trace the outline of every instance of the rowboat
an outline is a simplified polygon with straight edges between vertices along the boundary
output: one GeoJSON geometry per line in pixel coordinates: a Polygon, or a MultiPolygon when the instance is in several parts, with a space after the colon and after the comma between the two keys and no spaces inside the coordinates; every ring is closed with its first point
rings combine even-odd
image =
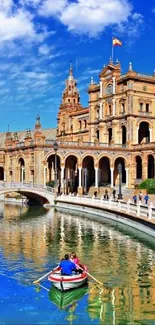
{"type": "Polygon", "coordinates": [[[66,309],[69,305],[69,307],[74,305],[73,304],[79,300],[86,294],[88,290],[88,286],[86,285],[83,286],[79,288],[74,289],[76,290],[71,290],[63,292],[59,290],[53,286],[51,288],[49,292],[49,299],[60,309],[66,309]]]}
{"type": "Polygon", "coordinates": [[[53,284],[53,286],[62,291],[64,291],[77,288],[82,286],[86,283],[87,283],[88,276],[87,271],[87,267],[84,265],[80,265],[83,270],[83,273],[79,274],[77,274],[75,273],[69,276],[67,275],[61,275],[61,271],[59,267],[60,266],[58,266],[52,270],[52,271],[48,277],[48,280],[52,282],[53,284]]]}

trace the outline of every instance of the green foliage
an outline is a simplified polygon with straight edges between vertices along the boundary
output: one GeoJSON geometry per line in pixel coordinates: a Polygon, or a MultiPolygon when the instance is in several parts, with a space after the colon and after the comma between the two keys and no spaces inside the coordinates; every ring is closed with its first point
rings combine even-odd
{"type": "Polygon", "coordinates": [[[154,178],[152,179],[147,179],[141,183],[140,184],[138,187],[140,188],[138,189],[146,189],[149,194],[155,194],[155,180],[154,178]]]}
{"type": "Polygon", "coordinates": [[[54,181],[50,181],[45,184],[50,187],[54,187],[55,183],[54,181]]]}

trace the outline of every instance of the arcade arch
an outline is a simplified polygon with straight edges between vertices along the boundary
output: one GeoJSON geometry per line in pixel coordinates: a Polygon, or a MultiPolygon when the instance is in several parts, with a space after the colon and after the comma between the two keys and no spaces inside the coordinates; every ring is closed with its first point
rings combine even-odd
{"type": "Polygon", "coordinates": [[[84,192],[88,192],[88,191],[90,187],[95,185],[95,176],[94,161],[93,157],[89,156],[87,156],[83,159],[82,164],[82,186],[84,190],[84,192]]]}
{"type": "Polygon", "coordinates": [[[60,176],[61,171],[60,164],[61,166],[60,158],[57,154],[55,158],[55,154],[51,154],[47,159],[47,176],[46,181],[49,182],[54,181],[55,179],[55,171],[57,167],[57,176],[58,186],[61,184],[59,184],[60,182],[60,178],[61,174],[60,176]]]}
{"type": "Polygon", "coordinates": [[[110,161],[108,157],[102,157],[99,161],[99,186],[107,186],[107,185],[109,186],[111,182],[111,178],[110,165],[110,161]]]}
{"type": "Polygon", "coordinates": [[[149,155],[148,158],[148,173],[147,177],[150,178],[154,178],[154,164],[155,164],[153,155],[149,155]]]}
{"type": "Polygon", "coordinates": [[[78,184],[79,173],[78,168],[78,164],[77,157],[73,155],[71,155],[67,157],[65,161],[64,179],[64,190],[66,194],[73,193],[73,192],[77,192],[78,184]]]}
{"type": "Polygon", "coordinates": [[[135,160],[136,158],[136,179],[142,179],[142,158],[140,156],[136,156],[135,160]]]}
{"type": "Polygon", "coordinates": [[[125,163],[125,159],[123,157],[119,157],[117,158],[116,158],[114,166],[114,185],[117,185],[119,182],[119,175],[118,168],[118,164],[121,164],[122,166],[122,184],[126,184],[126,174],[125,163]]]}

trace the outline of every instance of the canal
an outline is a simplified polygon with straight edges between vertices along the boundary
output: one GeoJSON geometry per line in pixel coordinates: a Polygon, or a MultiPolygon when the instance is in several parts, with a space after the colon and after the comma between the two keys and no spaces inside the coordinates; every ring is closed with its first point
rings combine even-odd
{"type": "Polygon", "coordinates": [[[85,325],[93,324],[108,325],[155,325],[155,246],[154,239],[147,236],[130,228],[104,221],[101,223],[88,219],[83,215],[62,211],[48,210],[38,207],[31,207],[12,205],[7,204],[1,212],[0,223],[0,324],[26,324],[85,325]],[[56,291],[46,279],[41,282],[41,286],[34,285],[33,281],[39,278],[55,266],[65,254],[75,250],[82,262],[88,266],[90,274],[103,283],[103,286],[99,286],[90,277],[88,286],[63,294],[56,291]]]}

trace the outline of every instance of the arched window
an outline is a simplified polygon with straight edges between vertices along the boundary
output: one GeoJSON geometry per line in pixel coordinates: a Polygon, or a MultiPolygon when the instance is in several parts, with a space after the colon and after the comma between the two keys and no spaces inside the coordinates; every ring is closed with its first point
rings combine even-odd
{"type": "Polygon", "coordinates": [[[82,123],[80,119],[79,124],[79,129],[81,129],[82,123]]]}
{"type": "Polygon", "coordinates": [[[87,120],[84,120],[84,128],[88,127],[87,126],[87,120]]]}
{"type": "Polygon", "coordinates": [[[106,94],[109,95],[113,93],[113,85],[112,84],[108,84],[106,88],[106,94]]]}

